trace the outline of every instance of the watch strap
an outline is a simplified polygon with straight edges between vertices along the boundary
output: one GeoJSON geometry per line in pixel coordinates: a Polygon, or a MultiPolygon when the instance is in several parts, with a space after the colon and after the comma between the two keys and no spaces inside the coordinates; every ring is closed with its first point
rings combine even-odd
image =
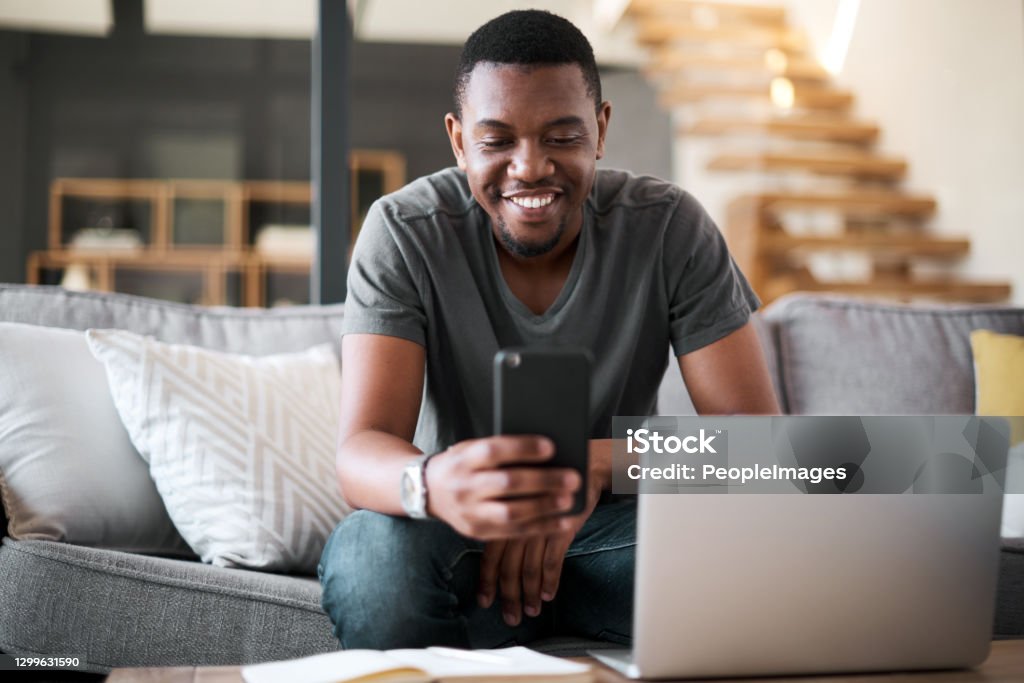
{"type": "Polygon", "coordinates": [[[429,461],[436,453],[430,453],[419,456],[405,465],[405,474],[409,476],[418,477],[417,488],[420,495],[420,500],[415,502],[406,500],[403,495],[403,508],[409,517],[415,519],[432,519],[427,511],[429,504],[429,493],[426,481],[426,466],[429,461]]]}

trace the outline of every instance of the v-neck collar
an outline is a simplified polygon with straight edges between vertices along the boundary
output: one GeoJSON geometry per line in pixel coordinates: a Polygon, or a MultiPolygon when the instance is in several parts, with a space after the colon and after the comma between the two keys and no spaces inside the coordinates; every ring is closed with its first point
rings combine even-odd
{"type": "Polygon", "coordinates": [[[591,220],[588,200],[582,207],[583,219],[574,256],[572,265],[560,292],[552,304],[541,314],[536,314],[516,296],[509,286],[501,270],[497,252],[498,248],[488,221],[486,237],[489,246],[484,250],[488,253],[488,261],[492,276],[497,281],[497,285],[502,298],[509,310],[524,321],[533,324],[540,324],[554,316],[565,307],[575,291],[577,282],[580,276],[587,248],[589,228],[591,220]]]}

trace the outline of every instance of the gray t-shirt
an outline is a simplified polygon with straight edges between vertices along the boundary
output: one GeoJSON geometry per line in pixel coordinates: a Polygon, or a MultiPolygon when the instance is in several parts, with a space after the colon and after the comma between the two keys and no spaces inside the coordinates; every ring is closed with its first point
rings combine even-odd
{"type": "Polygon", "coordinates": [[[668,362],[669,344],[677,357],[708,345],[742,326],[760,303],[730,256],[719,230],[695,198],[671,183],[612,170],[599,170],[584,209],[584,221],[572,267],[561,293],[547,311],[537,316],[514,296],[501,274],[489,217],[472,197],[464,172],[451,168],[420,179],[373,204],[357,239],[349,272],[343,334],[370,333],[404,338],[426,347],[426,383],[414,444],[425,452],[438,452],[458,441],[492,434],[492,360],[499,348],[538,344],[583,346],[594,355],[591,389],[592,438],[609,438],[614,415],[647,415],[655,413],[657,391],[668,362]]]}

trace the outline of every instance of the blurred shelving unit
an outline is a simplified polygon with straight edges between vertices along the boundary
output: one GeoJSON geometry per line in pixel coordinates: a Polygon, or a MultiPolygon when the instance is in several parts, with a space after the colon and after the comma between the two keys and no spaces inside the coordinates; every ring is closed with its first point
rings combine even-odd
{"type": "MultiPolygon", "coordinates": [[[[58,178],[51,184],[47,249],[30,253],[27,263],[27,281],[31,284],[61,284],[70,288],[125,292],[158,298],[206,305],[263,306],[308,303],[308,280],[316,245],[311,226],[312,186],[307,182],[250,180],[246,181],[58,178]]],[[[372,201],[399,188],[405,183],[405,159],[393,151],[358,150],[351,153],[352,201],[349,219],[353,243],[372,201]]]]}

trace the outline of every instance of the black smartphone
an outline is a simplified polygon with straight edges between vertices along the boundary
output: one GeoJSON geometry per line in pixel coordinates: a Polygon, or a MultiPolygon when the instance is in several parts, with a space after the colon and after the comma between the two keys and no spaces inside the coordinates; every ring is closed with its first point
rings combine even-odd
{"type": "Polygon", "coordinates": [[[536,434],[546,436],[554,442],[556,453],[544,466],[574,468],[581,474],[582,484],[576,495],[573,507],[567,514],[579,514],[585,509],[588,467],[589,397],[592,357],[586,349],[571,347],[504,348],[494,357],[494,410],[496,435],[536,434]]]}

